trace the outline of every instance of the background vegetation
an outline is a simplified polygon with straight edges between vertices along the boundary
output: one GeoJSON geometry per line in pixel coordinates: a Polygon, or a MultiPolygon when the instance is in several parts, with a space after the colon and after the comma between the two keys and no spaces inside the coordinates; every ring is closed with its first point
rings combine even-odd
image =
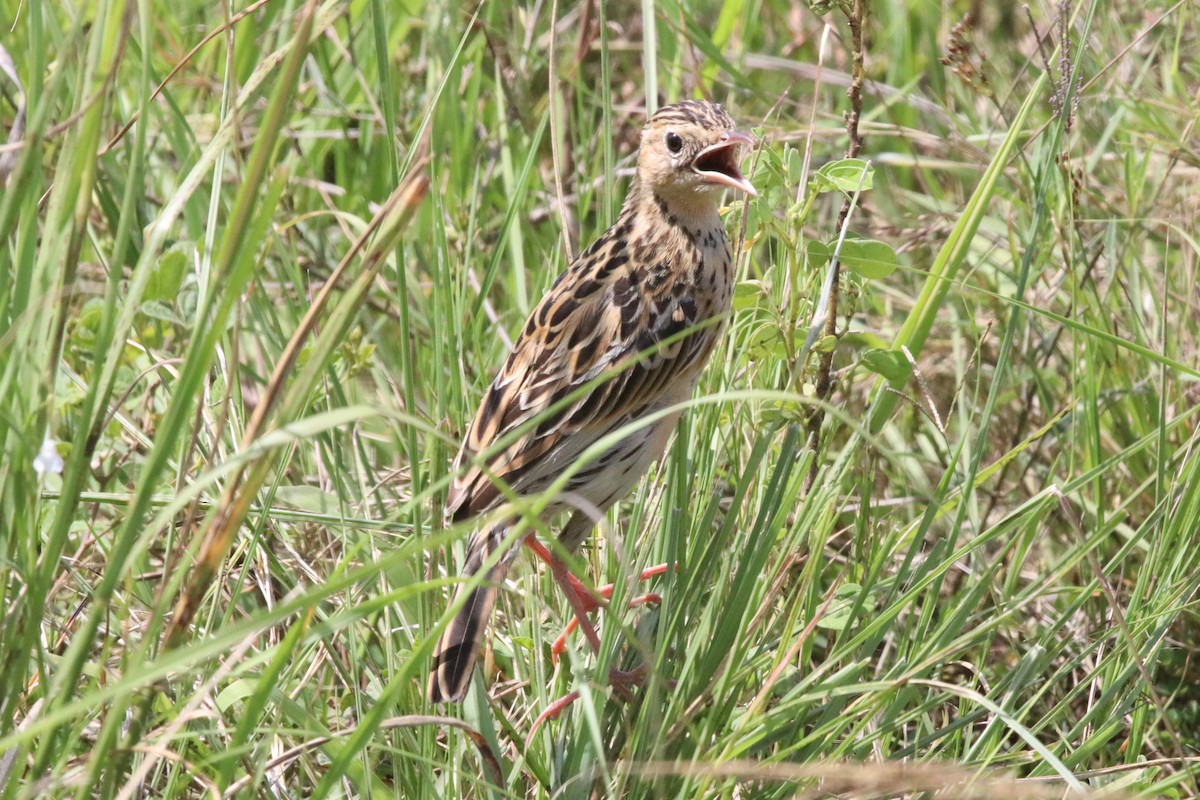
{"type": "Polygon", "coordinates": [[[953,796],[1060,796],[1070,788],[1182,797],[1197,793],[1200,479],[1197,420],[1200,18],[1193,2],[981,4],[872,0],[863,32],[866,72],[860,128],[874,177],[849,217],[849,232],[894,248],[901,268],[869,280],[888,248],[843,274],[837,333],[805,351],[844,195],[814,174],[844,153],[852,63],[847,9],[775,0],[509,4],[366,0],[0,2],[0,122],[13,141],[0,152],[0,797],[790,797],[801,791],[889,795],[953,785],[953,796]],[[526,312],[570,259],[615,218],[647,105],[697,95],[718,99],[763,142],[747,164],[761,197],[729,208],[741,282],[731,328],[668,455],[581,554],[582,577],[618,583],[598,658],[578,638],[556,666],[548,651],[568,608],[546,575],[524,558],[502,601],[487,667],[462,707],[428,707],[423,683],[465,529],[444,530],[440,511],[458,438],[526,312]],[[679,571],[653,580],[660,607],[625,609],[638,567],[676,560],[679,571]],[[596,675],[642,661],[650,676],[632,702],[621,702],[596,675]],[[533,719],[571,690],[583,695],[565,714],[533,731],[533,719]],[[829,401],[815,389],[821,355],[833,353],[829,401]],[[805,434],[815,408],[825,410],[818,449],[805,434]]]}

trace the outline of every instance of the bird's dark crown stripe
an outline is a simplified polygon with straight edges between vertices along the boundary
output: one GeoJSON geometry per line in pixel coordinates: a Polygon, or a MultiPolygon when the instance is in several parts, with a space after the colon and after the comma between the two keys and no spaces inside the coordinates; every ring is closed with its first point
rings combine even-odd
{"type": "Polygon", "coordinates": [[[727,129],[733,128],[733,120],[721,106],[707,101],[695,100],[686,100],[678,103],[665,106],[658,110],[651,118],[650,123],[656,125],[667,123],[679,123],[703,125],[727,129]]]}

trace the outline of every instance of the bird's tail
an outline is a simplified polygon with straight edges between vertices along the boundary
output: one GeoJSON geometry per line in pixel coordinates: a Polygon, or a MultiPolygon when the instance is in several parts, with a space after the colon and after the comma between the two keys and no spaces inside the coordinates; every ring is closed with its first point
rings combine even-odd
{"type": "MultiPolygon", "coordinates": [[[[459,702],[466,693],[501,583],[506,575],[516,550],[514,546],[488,572],[482,585],[460,587],[458,596],[468,595],[466,601],[444,631],[435,649],[428,687],[429,698],[432,703],[459,702]]],[[[490,555],[503,546],[512,522],[506,521],[485,527],[473,534],[467,546],[466,559],[460,575],[465,579],[470,579],[480,572],[490,555]]]]}

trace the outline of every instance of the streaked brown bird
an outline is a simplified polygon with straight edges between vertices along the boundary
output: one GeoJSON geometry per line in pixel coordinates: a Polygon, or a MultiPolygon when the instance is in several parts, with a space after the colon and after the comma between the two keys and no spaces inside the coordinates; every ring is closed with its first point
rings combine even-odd
{"type": "MultiPolygon", "coordinates": [[[[660,108],[643,128],[636,175],[615,224],[572,263],[533,310],[505,363],[484,396],[457,457],[445,514],[455,522],[494,511],[510,495],[531,497],[544,491],[596,441],[642,418],[688,400],[719,338],[732,303],[733,258],[719,211],[719,193],[728,187],[753,196],[757,193],[738,168],[739,149],[752,138],[734,130],[734,122],[719,104],[690,100],[660,108]],[[479,454],[535,417],[538,422],[480,466],[479,454]],[[574,399],[548,414],[546,410],[575,393],[574,399]]],[[[627,435],[571,476],[560,501],[547,511],[574,510],[558,539],[567,552],[575,551],[595,525],[595,517],[626,495],[663,451],[680,415],[677,410],[627,435]]],[[[465,694],[499,588],[519,548],[513,545],[491,569],[482,585],[460,589],[470,595],[438,641],[429,683],[431,702],[459,701],[465,694]]],[[[461,575],[471,579],[504,542],[517,520],[511,518],[489,523],[470,538],[461,575]]],[[[551,568],[579,617],[587,611],[562,562],[551,558],[551,568]]],[[[532,536],[524,541],[545,558],[548,552],[532,536]]]]}

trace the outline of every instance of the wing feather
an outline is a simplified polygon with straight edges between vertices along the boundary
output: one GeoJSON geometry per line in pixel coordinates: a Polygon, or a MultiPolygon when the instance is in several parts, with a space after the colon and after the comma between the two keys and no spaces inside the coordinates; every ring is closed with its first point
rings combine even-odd
{"type": "Polygon", "coordinates": [[[446,513],[456,519],[482,514],[499,504],[503,496],[496,483],[501,480],[519,495],[543,490],[580,454],[600,438],[653,409],[671,383],[689,381],[704,364],[717,334],[710,326],[664,344],[700,322],[697,305],[685,283],[678,283],[666,294],[646,295],[628,261],[611,247],[589,249],[538,304],[497,377],[486,392],[455,462],[456,473],[487,449],[606,372],[610,376],[538,422],[480,466],[470,466],[453,482],[446,513]],[[655,347],[660,349],[638,360],[640,355],[655,347]]]}

